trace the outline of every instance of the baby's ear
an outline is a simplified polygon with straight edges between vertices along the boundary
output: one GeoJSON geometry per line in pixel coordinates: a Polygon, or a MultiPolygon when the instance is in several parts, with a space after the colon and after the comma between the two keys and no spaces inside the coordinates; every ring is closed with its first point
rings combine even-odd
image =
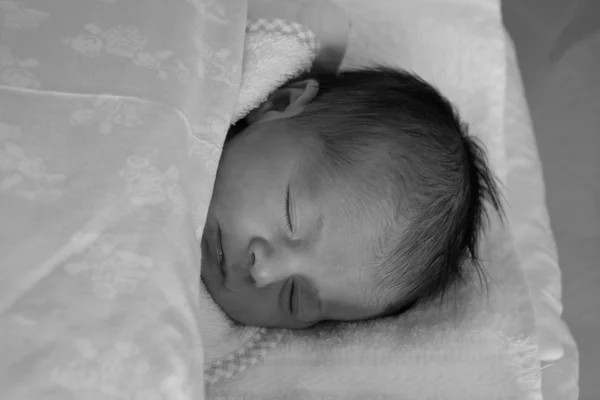
{"type": "Polygon", "coordinates": [[[312,102],[317,95],[319,90],[319,85],[317,81],[313,79],[308,79],[291,83],[280,88],[270,95],[266,102],[248,114],[246,120],[249,124],[271,120],[290,117],[299,114],[306,106],[312,102]]]}

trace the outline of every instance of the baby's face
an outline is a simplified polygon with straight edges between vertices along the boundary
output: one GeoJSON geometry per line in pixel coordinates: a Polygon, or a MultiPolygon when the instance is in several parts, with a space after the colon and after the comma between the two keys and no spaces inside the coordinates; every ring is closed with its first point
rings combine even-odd
{"type": "Polygon", "coordinates": [[[374,250],[380,234],[372,215],[359,206],[349,184],[316,185],[314,178],[320,168],[307,168],[315,154],[310,145],[312,138],[305,133],[292,131],[282,122],[277,120],[252,124],[227,144],[220,163],[202,242],[202,279],[212,297],[233,320],[244,324],[270,327],[297,328],[307,327],[323,320],[357,320],[374,316],[382,311],[372,273],[374,269],[374,250]]]}

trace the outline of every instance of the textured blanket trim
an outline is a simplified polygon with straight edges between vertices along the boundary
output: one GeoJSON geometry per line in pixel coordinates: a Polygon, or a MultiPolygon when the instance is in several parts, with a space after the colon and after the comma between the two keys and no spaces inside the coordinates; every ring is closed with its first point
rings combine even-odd
{"type": "Polygon", "coordinates": [[[531,337],[522,337],[518,338],[503,338],[501,342],[505,352],[509,355],[514,374],[519,385],[527,395],[527,400],[543,400],[541,382],[541,370],[539,360],[539,347],[536,340],[531,337]]]}
{"type": "Polygon", "coordinates": [[[280,343],[284,335],[282,331],[278,330],[270,330],[262,327],[248,342],[245,346],[212,363],[205,365],[204,372],[204,377],[206,385],[213,384],[223,379],[228,379],[261,361],[270,350],[280,343]]]}
{"type": "Polygon", "coordinates": [[[289,20],[279,19],[259,19],[257,20],[249,21],[246,29],[247,33],[260,32],[265,33],[276,34],[293,37],[308,48],[314,54],[318,54],[320,44],[315,35],[310,29],[298,23],[289,20]]]}

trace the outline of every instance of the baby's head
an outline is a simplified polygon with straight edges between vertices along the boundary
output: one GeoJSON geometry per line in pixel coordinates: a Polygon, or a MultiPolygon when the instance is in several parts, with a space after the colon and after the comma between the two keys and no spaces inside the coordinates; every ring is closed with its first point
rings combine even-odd
{"type": "Polygon", "coordinates": [[[426,82],[406,72],[387,69],[374,69],[341,73],[337,76],[312,77],[287,84],[270,96],[269,100],[248,116],[242,128],[230,134],[220,163],[202,242],[203,255],[202,278],[211,296],[233,320],[245,324],[272,327],[303,328],[324,320],[360,320],[397,313],[417,303],[440,297],[474,270],[480,272],[477,257],[477,243],[485,213],[485,200],[499,210],[498,194],[482,150],[467,133],[448,101],[426,82]]]}

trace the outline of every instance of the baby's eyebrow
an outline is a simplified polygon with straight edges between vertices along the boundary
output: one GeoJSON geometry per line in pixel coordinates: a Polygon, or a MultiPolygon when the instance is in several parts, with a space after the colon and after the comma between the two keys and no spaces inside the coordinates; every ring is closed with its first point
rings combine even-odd
{"type": "Polygon", "coordinates": [[[314,224],[309,231],[309,235],[314,239],[318,239],[320,237],[323,230],[324,222],[324,215],[320,210],[316,216],[316,220],[314,224]]]}

